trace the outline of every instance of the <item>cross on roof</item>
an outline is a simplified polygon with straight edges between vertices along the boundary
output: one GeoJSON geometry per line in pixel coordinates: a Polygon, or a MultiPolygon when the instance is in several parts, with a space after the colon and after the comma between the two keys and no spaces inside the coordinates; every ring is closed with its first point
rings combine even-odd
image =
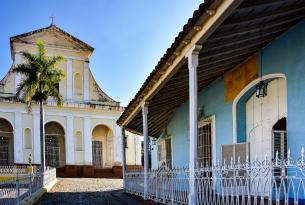
{"type": "Polygon", "coordinates": [[[51,20],[51,25],[54,25],[54,22],[55,16],[51,15],[53,16],[50,16],[51,20]]]}

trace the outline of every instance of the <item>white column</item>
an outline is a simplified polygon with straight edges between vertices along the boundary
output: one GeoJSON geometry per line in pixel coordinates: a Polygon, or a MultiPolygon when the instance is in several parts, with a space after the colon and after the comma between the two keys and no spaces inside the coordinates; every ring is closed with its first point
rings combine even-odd
{"type": "Polygon", "coordinates": [[[90,165],[92,165],[92,140],[90,128],[90,118],[88,117],[84,117],[84,136],[85,158],[85,164],[90,165]]]}
{"type": "Polygon", "coordinates": [[[141,138],[140,136],[136,136],[136,165],[141,165],[141,138]]]}
{"type": "Polygon", "coordinates": [[[124,140],[125,136],[125,130],[126,129],[122,128],[121,135],[121,142],[122,158],[122,168],[123,184],[123,189],[125,189],[125,180],[126,164],[126,157],[125,142],[124,140]]]}
{"type": "Polygon", "coordinates": [[[67,71],[66,75],[67,83],[67,100],[72,100],[73,98],[73,64],[72,59],[68,58],[67,59],[67,71]]]}
{"type": "Polygon", "coordinates": [[[120,163],[121,166],[122,160],[122,145],[121,147],[122,143],[121,141],[122,139],[122,128],[118,126],[116,126],[115,133],[114,142],[113,142],[115,147],[114,152],[115,152],[114,155],[114,162],[116,163],[120,163]]]}
{"type": "Polygon", "coordinates": [[[148,116],[147,118],[148,112],[148,102],[146,102],[142,107],[143,125],[144,146],[144,200],[148,199],[147,198],[148,192],[148,172],[149,168],[148,153],[148,145],[149,141],[148,134],[148,116]]]}
{"type": "Polygon", "coordinates": [[[73,116],[67,116],[67,123],[66,140],[66,164],[69,165],[74,165],[75,163],[74,145],[74,127],[73,116]]]}
{"type": "Polygon", "coordinates": [[[197,108],[197,96],[198,92],[197,83],[197,76],[198,58],[199,52],[202,46],[196,45],[187,53],[186,57],[188,58],[189,78],[189,125],[190,129],[189,134],[190,136],[189,159],[189,205],[193,205],[196,204],[196,195],[195,174],[195,170],[197,159],[197,144],[198,126],[197,115],[198,117],[197,108]]]}
{"type": "Polygon", "coordinates": [[[15,112],[15,119],[14,136],[14,162],[20,164],[20,163],[24,163],[23,160],[23,147],[22,122],[22,113],[20,112],[15,112]]]}
{"type": "Polygon", "coordinates": [[[83,79],[84,77],[83,82],[84,82],[83,85],[83,95],[84,101],[88,101],[87,102],[90,100],[89,97],[89,62],[84,62],[84,72],[83,79]]]}
{"type": "Polygon", "coordinates": [[[33,134],[34,144],[33,159],[33,163],[36,164],[40,164],[41,162],[41,157],[40,140],[40,117],[39,113],[34,113],[33,116],[33,134]]]}
{"type": "MultiPolygon", "coordinates": [[[[19,73],[14,73],[15,75],[15,91],[16,93],[19,83],[20,85],[21,79],[21,74],[19,73]]],[[[21,63],[21,57],[20,53],[15,53],[15,66],[16,66],[21,63]]]]}

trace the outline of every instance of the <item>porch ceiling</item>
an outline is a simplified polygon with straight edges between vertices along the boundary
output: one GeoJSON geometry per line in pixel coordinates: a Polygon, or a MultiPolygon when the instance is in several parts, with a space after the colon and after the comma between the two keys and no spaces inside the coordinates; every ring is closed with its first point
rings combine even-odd
{"type": "MultiPolygon", "coordinates": [[[[199,55],[198,78],[198,89],[201,90],[229,70],[235,67],[244,61],[270,42],[276,38],[300,21],[305,18],[305,0],[244,0],[240,5],[210,36],[206,41],[202,43],[202,49],[199,55]]],[[[173,76],[159,91],[149,102],[148,124],[149,132],[149,136],[158,137],[172,116],[177,107],[188,100],[189,91],[187,62],[183,62],[178,70],[173,76]]],[[[140,111],[125,127],[128,129],[142,134],[142,114],[140,111]]]]}

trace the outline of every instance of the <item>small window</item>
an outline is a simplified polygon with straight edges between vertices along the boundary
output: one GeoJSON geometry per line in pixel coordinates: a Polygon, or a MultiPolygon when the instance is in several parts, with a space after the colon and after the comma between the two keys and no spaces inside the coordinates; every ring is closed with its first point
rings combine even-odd
{"type": "Polygon", "coordinates": [[[80,73],[76,73],[74,76],[74,95],[79,96],[81,96],[83,91],[83,84],[82,77],[80,73]]]}
{"type": "Polygon", "coordinates": [[[32,149],[32,136],[31,129],[27,128],[26,128],[24,132],[24,149],[32,149]]]}
{"type": "Polygon", "coordinates": [[[83,140],[82,133],[79,131],[77,131],[75,135],[75,150],[78,151],[82,151],[83,149],[83,140]]]}

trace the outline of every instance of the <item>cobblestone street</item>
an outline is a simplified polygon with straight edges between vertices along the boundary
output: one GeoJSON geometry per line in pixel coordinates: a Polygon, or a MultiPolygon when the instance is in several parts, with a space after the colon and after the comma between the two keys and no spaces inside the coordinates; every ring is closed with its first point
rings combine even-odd
{"type": "Polygon", "coordinates": [[[92,178],[58,178],[57,184],[47,193],[43,196],[38,205],[122,205],[131,204],[135,205],[140,203],[126,196],[121,192],[122,186],[122,179],[114,179],[92,178]]]}

